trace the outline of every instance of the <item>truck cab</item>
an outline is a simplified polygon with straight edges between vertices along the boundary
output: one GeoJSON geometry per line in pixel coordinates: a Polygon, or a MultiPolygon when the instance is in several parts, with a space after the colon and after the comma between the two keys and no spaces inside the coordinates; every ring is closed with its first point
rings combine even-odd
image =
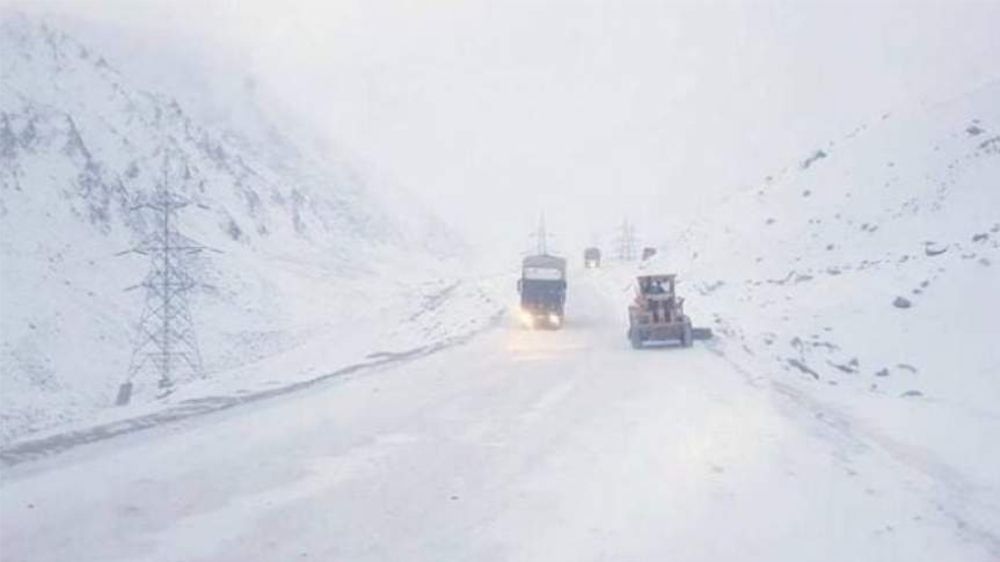
{"type": "Polygon", "coordinates": [[[556,329],[561,328],[563,323],[566,288],[566,260],[560,257],[547,255],[526,256],[523,261],[521,277],[518,282],[518,290],[520,294],[521,321],[526,327],[556,329]]]}

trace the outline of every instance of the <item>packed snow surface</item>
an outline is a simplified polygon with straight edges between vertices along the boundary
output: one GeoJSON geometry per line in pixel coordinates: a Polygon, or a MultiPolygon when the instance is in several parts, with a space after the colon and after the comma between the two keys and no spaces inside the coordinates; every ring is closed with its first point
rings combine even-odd
{"type": "Polygon", "coordinates": [[[576,276],[564,331],[527,331],[507,322],[468,343],[422,359],[333,380],[310,391],[85,448],[9,471],[0,500],[6,520],[2,533],[6,555],[15,560],[583,560],[995,560],[997,511],[966,512],[969,497],[995,498],[995,488],[967,489],[966,475],[906,447],[894,448],[834,410],[771,382],[768,374],[734,367],[725,359],[731,343],[636,352],[629,347],[621,326],[624,275],[593,270],[576,276]]]}

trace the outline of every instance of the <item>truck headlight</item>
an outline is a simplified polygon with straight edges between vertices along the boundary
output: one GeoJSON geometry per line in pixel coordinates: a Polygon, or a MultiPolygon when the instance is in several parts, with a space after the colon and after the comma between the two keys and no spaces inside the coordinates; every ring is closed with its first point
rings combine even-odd
{"type": "Polygon", "coordinates": [[[559,315],[552,313],[551,312],[548,316],[548,320],[550,324],[557,326],[561,325],[561,318],[559,315]]]}
{"type": "Polygon", "coordinates": [[[520,319],[522,323],[525,327],[534,328],[535,320],[533,315],[526,311],[522,310],[520,313],[520,319]]]}

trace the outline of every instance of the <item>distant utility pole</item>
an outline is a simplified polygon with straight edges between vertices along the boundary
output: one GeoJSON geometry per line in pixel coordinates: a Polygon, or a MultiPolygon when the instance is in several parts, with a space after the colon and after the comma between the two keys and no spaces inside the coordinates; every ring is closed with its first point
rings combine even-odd
{"type": "Polygon", "coordinates": [[[548,238],[549,236],[546,229],[544,214],[541,214],[537,228],[530,236],[535,239],[536,245],[536,255],[548,255],[548,238]]]}
{"type": "Polygon", "coordinates": [[[626,218],[621,225],[619,235],[617,240],[618,244],[618,256],[621,261],[630,261],[634,259],[635,253],[635,233],[633,225],[630,224],[626,218]]]}
{"type": "Polygon", "coordinates": [[[167,392],[180,377],[191,378],[202,376],[202,362],[189,305],[189,296],[192,290],[201,286],[188,271],[190,256],[204,251],[206,247],[180,234],[177,228],[177,212],[190,202],[171,192],[165,166],[164,178],[151,198],[132,208],[136,211],[146,210],[152,216],[154,227],[148,236],[138,245],[125,253],[136,253],[148,256],[150,269],[142,282],[125,290],[144,289],[144,309],[138,324],[138,332],[126,381],[120,386],[116,403],[123,406],[130,401],[134,382],[140,376],[153,374],[161,391],[167,392]]]}

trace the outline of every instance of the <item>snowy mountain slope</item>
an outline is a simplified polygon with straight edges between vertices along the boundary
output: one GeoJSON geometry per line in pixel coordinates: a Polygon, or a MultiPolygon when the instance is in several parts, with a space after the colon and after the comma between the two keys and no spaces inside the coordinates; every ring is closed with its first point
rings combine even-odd
{"type": "Polygon", "coordinates": [[[734,364],[801,402],[838,428],[880,444],[900,460],[931,476],[957,500],[956,517],[975,529],[990,529],[1000,512],[1000,462],[994,442],[1000,427],[1000,358],[995,347],[1000,334],[1000,121],[1000,85],[995,85],[910,115],[889,116],[813,153],[760,188],[737,195],[686,230],[651,267],[680,270],[691,298],[691,312],[697,322],[713,325],[720,335],[718,351],[734,364]]]}
{"type": "MultiPolygon", "coordinates": [[[[142,291],[124,292],[125,288],[139,283],[149,266],[142,256],[117,254],[138,244],[152,224],[151,217],[133,208],[164,182],[192,203],[179,212],[180,232],[218,251],[190,263],[199,281],[210,286],[195,296],[194,315],[206,370],[214,377],[333,333],[351,333],[342,350],[344,361],[369,351],[390,318],[372,318],[366,307],[375,298],[402,316],[424,295],[451,283],[448,272],[431,254],[450,242],[449,235],[433,218],[382,185],[371,187],[345,163],[327,160],[285,138],[271,123],[245,123],[247,133],[201,125],[169,97],[136,89],[103,58],[57,30],[19,15],[5,15],[0,22],[0,253],[0,385],[0,434],[3,440],[87,415],[109,404],[129,365],[135,323],[142,310],[142,291]],[[393,205],[407,205],[406,220],[396,221],[393,205]],[[393,278],[401,270],[414,272],[405,279],[393,278]]],[[[139,380],[138,398],[148,401],[154,391],[150,380],[139,380]]]]}

